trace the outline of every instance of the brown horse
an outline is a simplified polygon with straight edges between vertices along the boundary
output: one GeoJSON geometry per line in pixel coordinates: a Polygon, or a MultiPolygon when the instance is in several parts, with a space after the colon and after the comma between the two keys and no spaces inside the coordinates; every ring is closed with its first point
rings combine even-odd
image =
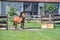
{"type": "Polygon", "coordinates": [[[21,23],[21,28],[25,29],[24,28],[24,22],[25,14],[26,13],[22,12],[21,11],[20,16],[15,16],[14,19],[13,25],[15,25],[15,30],[17,28],[17,24],[20,23],[21,23]]]}

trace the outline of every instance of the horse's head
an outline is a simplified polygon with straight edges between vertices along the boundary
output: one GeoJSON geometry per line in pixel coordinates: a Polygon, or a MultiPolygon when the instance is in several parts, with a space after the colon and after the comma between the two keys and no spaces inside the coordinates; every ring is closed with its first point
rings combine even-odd
{"type": "Polygon", "coordinates": [[[25,13],[23,11],[22,16],[23,17],[25,17],[25,13]]]}
{"type": "Polygon", "coordinates": [[[23,12],[21,12],[20,15],[20,17],[25,17],[25,13],[23,12]]]}

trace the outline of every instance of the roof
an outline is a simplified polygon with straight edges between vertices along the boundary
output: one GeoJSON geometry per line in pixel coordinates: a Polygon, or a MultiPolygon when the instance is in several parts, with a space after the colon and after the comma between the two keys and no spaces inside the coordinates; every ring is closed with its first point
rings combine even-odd
{"type": "Polygon", "coordinates": [[[27,2],[60,2],[60,0],[2,0],[5,1],[13,1],[22,2],[20,1],[27,2]]]}

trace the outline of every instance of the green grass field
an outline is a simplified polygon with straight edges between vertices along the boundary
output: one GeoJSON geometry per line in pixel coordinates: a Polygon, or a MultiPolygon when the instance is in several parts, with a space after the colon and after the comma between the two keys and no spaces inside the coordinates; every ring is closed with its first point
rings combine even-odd
{"type": "MultiPolygon", "coordinates": [[[[24,28],[37,28],[35,29],[40,28],[40,23],[38,22],[34,22],[30,21],[32,22],[27,23],[29,22],[25,22],[24,28]]],[[[9,27],[13,27],[14,28],[16,26],[13,26],[13,22],[9,22],[11,21],[7,22],[10,23],[8,25],[9,27]]],[[[20,28],[21,26],[21,24],[17,24],[19,25],[16,27],[20,28]]]]}
{"type": "MultiPolygon", "coordinates": [[[[56,25],[54,29],[42,29],[40,28],[40,24],[36,22],[37,23],[33,22],[34,23],[29,22],[31,23],[25,23],[25,28],[35,28],[40,30],[21,30],[23,31],[19,30],[21,31],[16,30],[12,30],[14,31],[10,30],[6,31],[7,30],[1,30],[0,33],[0,40],[60,40],[60,25],[56,25]]],[[[9,23],[9,27],[13,27],[12,23],[13,24],[14,23],[10,22],[9,23]]],[[[20,25],[18,25],[18,28],[20,28],[20,25]]]]}

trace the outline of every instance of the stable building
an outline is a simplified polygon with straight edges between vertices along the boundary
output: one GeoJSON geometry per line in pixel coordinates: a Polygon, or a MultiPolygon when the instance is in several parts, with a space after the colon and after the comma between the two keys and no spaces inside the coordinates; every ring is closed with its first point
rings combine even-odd
{"type": "Polygon", "coordinates": [[[60,14],[60,0],[4,0],[0,1],[0,14],[4,15],[8,13],[9,6],[13,6],[17,9],[17,13],[19,16],[20,12],[24,11],[26,14],[27,15],[41,15],[41,13],[47,13],[45,12],[41,12],[41,10],[44,6],[45,8],[45,3],[52,3],[56,6],[57,10],[53,13],[56,14],[60,14]]]}

